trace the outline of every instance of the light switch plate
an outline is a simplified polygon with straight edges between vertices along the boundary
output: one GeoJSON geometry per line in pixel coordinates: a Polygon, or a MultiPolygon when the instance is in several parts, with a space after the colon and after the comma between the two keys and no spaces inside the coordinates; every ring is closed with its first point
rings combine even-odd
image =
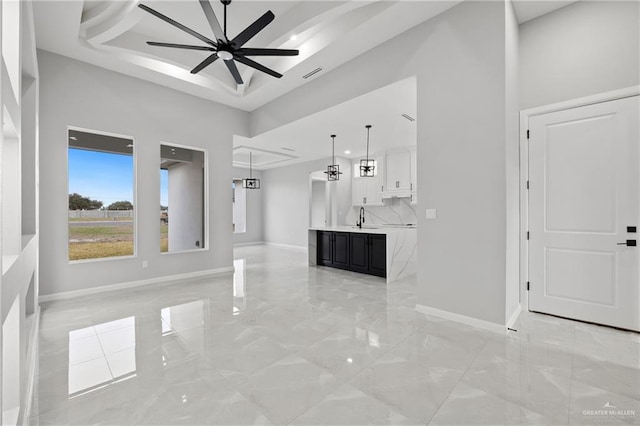
{"type": "Polygon", "coordinates": [[[426,219],[436,219],[437,217],[437,210],[435,209],[426,209],[426,219]]]}

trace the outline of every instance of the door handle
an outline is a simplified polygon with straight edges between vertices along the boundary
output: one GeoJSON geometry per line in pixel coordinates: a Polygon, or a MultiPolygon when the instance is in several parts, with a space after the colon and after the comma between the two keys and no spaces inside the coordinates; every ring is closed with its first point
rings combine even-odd
{"type": "Polygon", "coordinates": [[[617,243],[617,245],[622,245],[630,247],[636,247],[637,245],[637,241],[635,240],[626,240],[626,242],[617,243]]]}

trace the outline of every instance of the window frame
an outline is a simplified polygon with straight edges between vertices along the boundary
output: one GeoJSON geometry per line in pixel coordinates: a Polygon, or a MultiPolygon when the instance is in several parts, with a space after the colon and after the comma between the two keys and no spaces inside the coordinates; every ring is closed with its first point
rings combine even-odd
{"type": "MultiPolygon", "coordinates": [[[[161,256],[209,252],[211,245],[209,241],[209,209],[210,205],[209,200],[209,154],[208,149],[203,147],[193,146],[170,142],[162,141],[158,144],[158,160],[161,160],[161,145],[204,152],[204,163],[203,192],[204,196],[203,205],[203,228],[204,226],[203,234],[204,238],[203,247],[195,249],[161,252],[161,244],[158,244],[158,250],[161,256]]],[[[158,197],[161,198],[161,188],[160,175],[158,172],[158,197]]],[[[157,235],[160,236],[160,222],[158,219],[158,230],[157,235]]],[[[169,215],[169,225],[171,219],[169,215]]]]}
{"type": "Polygon", "coordinates": [[[138,178],[137,151],[137,144],[135,138],[131,136],[110,132],[103,131],[68,125],[66,128],[66,143],[67,147],[65,160],[66,164],[65,170],[66,176],[66,211],[65,215],[67,219],[65,230],[66,239],[66,243],[65,247],[67,264],[78,264],[128,259],[138,258],[138,198],[137,194],[138,178]],[[69,144],[70,131],[76,131],[123,139],[131,139],[133,146],[132,152],[133,174],[133,203],[134,207],[133,212],[133,254],[124,256],[116,256],[74,260],[69,260],[69,220],[68,207],[69,185],[69,149],[72,148],[69,144]]]}

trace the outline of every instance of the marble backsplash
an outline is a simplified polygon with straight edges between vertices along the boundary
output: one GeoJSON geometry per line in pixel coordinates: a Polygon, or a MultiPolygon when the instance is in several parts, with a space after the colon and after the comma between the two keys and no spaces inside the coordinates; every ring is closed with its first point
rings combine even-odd
{"type": "MultiPolygon", "coordinates": [[[[405,225],[410,224],[417,225],[416,206],[411,206],[409,198],[393,198],[385,200],[385,206],[365,206],[365,224],[368,225],[400,224],[405,225]]],[[[352,206],[346,217],[346,225],[355,225],[358,220],[360,207],[358,206],[352,206]]]]}

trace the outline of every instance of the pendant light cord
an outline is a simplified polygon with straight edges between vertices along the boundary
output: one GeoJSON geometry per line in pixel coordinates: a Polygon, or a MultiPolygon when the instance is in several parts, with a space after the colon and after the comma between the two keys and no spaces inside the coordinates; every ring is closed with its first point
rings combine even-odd
{"type": "Polygon", "coordinates": [[[335,139],[336,135],[331,135],[332,141],[332,164],[336,165],[335,164],[335,139]]]}
{"type": "Polygon", "coordinates": [[[370,128],[373,126],[369,125],[364,126],[367,128],[367,142],[366,157],[367,163],[368,165],[369,157],[368,158],[369,151],[369,136],[370,128]]]}
{"type": "Polygon", "coordinates": [[[250,152],[250,179],[252,179],[252,152],[250,152]]]}

